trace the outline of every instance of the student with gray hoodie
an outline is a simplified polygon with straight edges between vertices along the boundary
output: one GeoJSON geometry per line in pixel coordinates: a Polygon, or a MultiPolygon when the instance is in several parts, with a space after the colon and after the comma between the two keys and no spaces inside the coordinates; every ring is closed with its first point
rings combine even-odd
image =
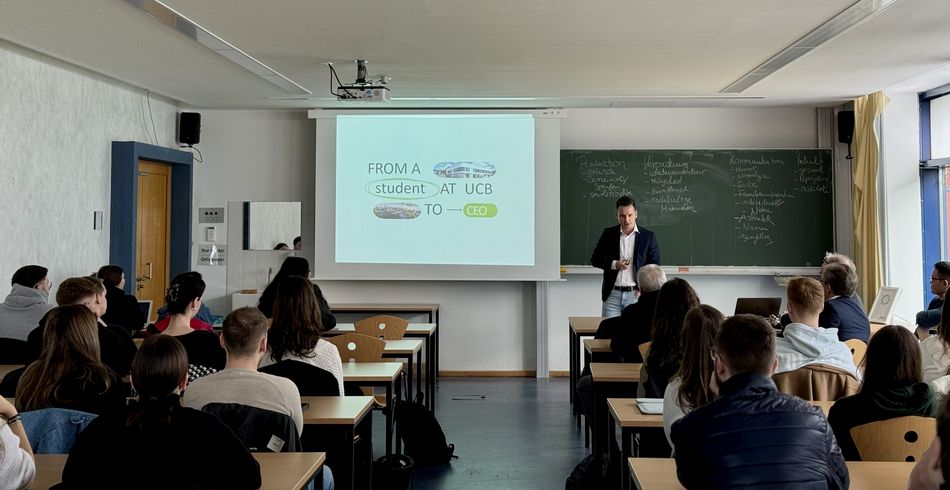
{"type": "Polygon", "coordinates": [[[47,276],[48,269],[38,265],[26,265],[17,270],[12,277],[12,287],[11,291],[0,305],[0,337],[16,339],[26,341],[29,333],[35,328],[42,317],[54,307],[48,300],[51,283],[47,276]]]}
{"type": "Polygon", "coordinates": [[[853,360],[853,356],[848,346],[839,340],[837,328],[819,328],[818,318],[824,306],[824,289],[817,280],[810,278],[795,278],[790,281],[787,288],[787,303],[788,313],[792,322],[785,327],[782,338],[778,338],[776,344],[776,353],[778,364],[776,373],[792,371],[811,364],[823,364],[849,372],[860,381],[861,376],[853,360]]]}

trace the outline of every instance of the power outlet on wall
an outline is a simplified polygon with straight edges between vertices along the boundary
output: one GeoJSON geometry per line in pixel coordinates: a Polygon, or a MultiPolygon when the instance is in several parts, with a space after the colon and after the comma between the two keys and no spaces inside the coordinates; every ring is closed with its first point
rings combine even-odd
{"type": "Polygon", "coordinates": [[[224,223],[224,216],[225,212],[223,207],[219,208],[199,208],[198,221],[200,223],[224,223]]]}

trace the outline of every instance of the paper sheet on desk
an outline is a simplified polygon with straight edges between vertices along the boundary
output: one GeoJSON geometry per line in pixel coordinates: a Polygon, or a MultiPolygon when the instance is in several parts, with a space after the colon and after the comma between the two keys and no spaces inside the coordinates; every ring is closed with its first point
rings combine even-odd
{"type": "Polygon", "coordinates": [[[659,415],[663,414],[663,398],[636,398],[636,402],[640,411],[644,414],[659,415]]]}

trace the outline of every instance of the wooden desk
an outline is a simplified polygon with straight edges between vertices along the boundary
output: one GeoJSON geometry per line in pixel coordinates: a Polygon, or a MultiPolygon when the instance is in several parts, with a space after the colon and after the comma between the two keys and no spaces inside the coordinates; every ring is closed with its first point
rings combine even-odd
{"type": "MultiPolygon", "coordinates": [[[[391,460],[393,444],[394,416],[394,401],[401,398],[401,386],[399,382],[403,366],[401,362],[382,362],[360,363],[351,362],[342,364],[342,371],[344,382],[349,382],[362,386],[385,387],[388,410],[386,410],[386,454],[391,460]]],[[[397,439],[396,444],[396,452],[400,453],[400,445],[397,439]]]]}
{"type": "Polygon", "coordinates": [[[585,350],[588,354],[603,353],[607,353],[611,352],[611,346],[610,348],[611,339],[585,339],[584,342],[585,350]]]}
{"type": "MultiPolygon", "coordinates": [[[[413,358],[415,355],[416,361],[416,373],[418,386],[422,389],[422,373],[421,364],[423,339],[403,339],[399,340],[387,340],[382,355],[385,358],[390,358],[405,359],[407,362],[407,398],[412,399],[414,395],[413,384],[413,358]]],[[[431,393],[425,393],[425,399],[431,398],[431,393]]]]}
{"type": "MultiPolygon", "coordinates": [[[[308,408],[303,411],[304,424],[322,426],[334,434],[340,434],[338,438],[334,435],[330,439],[350,442],[345,444],[339,457],[334,453],[334,462],[333,471],[337,488],[356,488],[355,455],[355,429],[366,419],[364,436],[371,438],[372,423],[371,418],[374,396],[332,396],[318,397],[306,396],[301,398],[302,402],[310,404],[308,408]]],[[[333,445],[334,450],[338,447],[333,445]]]]}
{"type": "MultiPolygon", "coordinates": [[[[877,323],[871,322],[870,325],[870,336],[872,336],[878,332],[880,330],[886,326],[885,324],[881,323],[877,323]]],[[[912,332],[913,334],[913,329],[912,332]]]]}
{"type": "MultiPolygon", "coordinates": [[[[434,377],[438,377],[440,352],[439,343],[440,304],[436,303],[403,304],[383,303],[335,303],[330,305],[331,311],[343,313],[363,313],[372,315],[379,314],[392,314],[396,316],[411,314],[423,314],[428,315],[428,323],[436,325],[431,335],[432,343],[432,356],[426,359],[433,364],[432,370],[434,377]]],[[[434,394],[434,380],[432,389],[434,394]]]]}
{"type": "Polygon", "coordinates": [[[580,422],[579,417],[579,411],[575,406],[575,390],[580,372],[580,349],[579,345],[581,337],[593,337],[596,332],[603,317],[591,317],[571,316],[569,319],[569,377],[570,407],[571,413],[577,417],[577,421],[578,427],[580,422]]]}
{"type": "MultiPolygon", "coordinates": [[[[423,339],[423,349],[425,353],[425,370],[426,386],[425,391],[426,395],[425,404],[434,414],[435,408],[435,382],[437,375],[436,361],[437,353],[436,346],[437,324],[433,323],[409,323],[404,337],[411,338],[419,338],[423,339]]],[[[330,336],[355,332],[355,327],[353,323],[337,323],[334,329],[329,330],[323,333],[324,336],[330,336]]],[[[418,369],[422,370],[420,363],[418,369]]]]}
{"type": "MultiPolygon", "coordinates": [[[[262,489],[274,490],[301,489],[311,480],[323,464],[325,460],[325,453],[320,452],[312,453],[253,453],[261,468],[262,489]]],[[[35,456],[36,466],[36,477],[30,489],[46,489],[60,482],[67,455],[42,454],[35,456]]],[[[319,489],[322,484],[318,483],[314,486],[319,489]]]]}
{"type": "MultiPolygon", "coordinates": [[[[848,461],[847,465],[850,477],[850,488],[854,490],[873,489],[900,489],[905,488],[911,471],[915,463],[911,462],[872,462],[848,461]]],[[[643,490],[682,490],[683,486],[677,481],[675,460],[671,458],[628,458],[627,467],[637,488],[643,490]]]]}
{"type": "Polygon", "coordinates": [[[602,454],[606,452],[605,437],[609,428],[612,432],[613,424],[609,422],[607,403],[607,391],[617,391],[607,386],[609,384],[627,383],[632,389],[640,380],[640,371],[643,363],[591,363],[590,367],[593,385],[593,411],[590,422],[591,432],[591,446],[594,454],[602,454]]]}

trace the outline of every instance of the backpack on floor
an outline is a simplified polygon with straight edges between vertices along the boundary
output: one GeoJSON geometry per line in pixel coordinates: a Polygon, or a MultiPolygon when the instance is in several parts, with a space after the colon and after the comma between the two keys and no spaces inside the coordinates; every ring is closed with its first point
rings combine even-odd
{"type": "Polygon", "coordinates": [[[396,423],[402,440],[405,445],[405,454],[411,457],[416,467],[445,464],[449,463],[453,458],[457,458],[454,454],[455,444],[447,444],[445,435],[439,423],[435,417],[423,404],[424,396],[420,393],[414,402],[399,401],[396,408],[396,423]]]}

